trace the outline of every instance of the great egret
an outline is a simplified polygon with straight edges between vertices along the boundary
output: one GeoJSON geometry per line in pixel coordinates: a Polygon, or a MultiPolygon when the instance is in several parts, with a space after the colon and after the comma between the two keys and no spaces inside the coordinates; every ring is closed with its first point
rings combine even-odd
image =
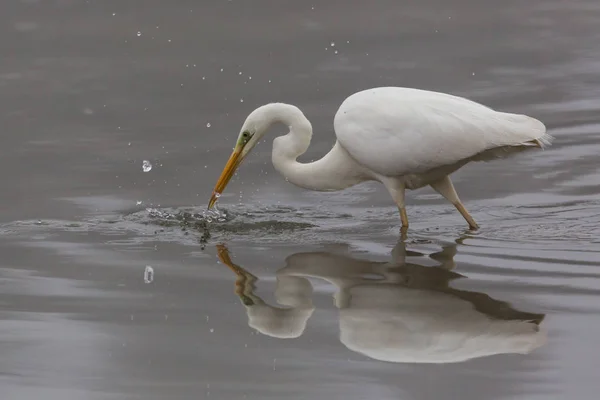
{"type": "Polygon", "coordinates": [[[313,132],[311,123],[297,107],[282,103],[270,103],[255,109],[245,120],[232,153],[214,188],[207,208],[212,208],[240,164],[273,123],[279,122],[289,126],[289,133],[273,140],[272,159],[274,167],[288,181],[300,187],[317,191],[332,191],[341,190],[365,181],[379,181],[386,187],[399,209],[403,228],[408,228],[408,219],[405,207],[405,189],[416,189],[429,185],[457,208],[472,229],[478,229],[477,224],[463,205],[452,184],[449,175],[471,161],[488,161],[532,148],[542,148],[551,143],[552,137],[546,133],[545,125],[537,119],[524,115],[501,112],[467,99],[448,94],[403,87],[379,87],[358,92],[350,96],[341,104],[334,118],[334,127],[337,140],[332,149],[322,159],[309,163],[300,163],[295,160],[308,149],[313,132]]]}

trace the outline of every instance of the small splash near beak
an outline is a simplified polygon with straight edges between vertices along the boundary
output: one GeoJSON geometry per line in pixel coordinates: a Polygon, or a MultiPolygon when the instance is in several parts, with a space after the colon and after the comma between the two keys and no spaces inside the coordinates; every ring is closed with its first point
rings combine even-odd
{"type": "Polygon", "coordinates": [[[221,196],[221,193],[217,192],[213,192],[213,193],[210,199],[207,209],[210,210],[214,207],[216,207],[218,200],[221,196]]]}
{"type": "Polygon", "coordinates": [[[203,219],[207,222],[210,223],[215,221],[218,222],[225,222],[229,219],[227,219],[227,214],[219,209],[216,203],[211,205],[213,206],[212,207],[205,210],[202,214],[203,219]]]}

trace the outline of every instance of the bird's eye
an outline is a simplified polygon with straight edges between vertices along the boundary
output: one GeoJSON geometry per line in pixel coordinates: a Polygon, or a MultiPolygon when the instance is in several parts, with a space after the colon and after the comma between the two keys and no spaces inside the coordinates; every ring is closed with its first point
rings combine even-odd
{"type": "Polygon", "coordinates": [[[244,143],[244,144],[248,142],[250,139],[252,135],[248,131],[244,131],[242,134],[242,140],[244,143]]]}

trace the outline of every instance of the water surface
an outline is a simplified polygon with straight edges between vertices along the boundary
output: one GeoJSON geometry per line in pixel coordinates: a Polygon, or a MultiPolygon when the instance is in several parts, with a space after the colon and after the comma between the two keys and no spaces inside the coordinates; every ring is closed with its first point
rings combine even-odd
{"type": "Polygon", "coordinates": [[[600,331],[600,215],[599,130],[600,5],[593,0],[508,2],[427,0],[419,3],[331,1],[326,4],[255,2],[67,1],[27,1],[4,2],[0,7],[0,118],[2,122],[0,157],[0,387],[3,399],[162,399],[173,398],[274,399],[341,398],[416,399],[538,399],[592,398],[599,388],[596,378],[600,363],[594,350],[600,331]],[[303,162],[323,156],[335,141],[331,120],[341,100],[357,90],[382,85],[411,86],[463,95],[502,110],[529,114],[543,121],[556,139],[552,147],[506,160],[467,166],[452,176],[457,190],[481,229],[469,233],[461,216],[429,188],[408,193],[409,232],[405,241],[399,241],[399,216],[385,189],[371,182],[337,193],[314,193],[289,186],[270,166],[270,136],[256,148],[220,199],[220,207],[229,214],[228,222],[185,223],[172,216],[202,212],[247,113],[269,101],[284,101],[298,105],[312,122],[316,134],[303,162]],[[153,281],[144,283],[145,266],[153,267],[153,281]],[[154,167],[143,173],[144,159],[154,167]]]}

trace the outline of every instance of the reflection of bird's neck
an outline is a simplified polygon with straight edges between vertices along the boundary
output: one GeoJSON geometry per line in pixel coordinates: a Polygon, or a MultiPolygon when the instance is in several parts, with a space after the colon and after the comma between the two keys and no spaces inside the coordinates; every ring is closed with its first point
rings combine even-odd
{"type": "Polygon", "coordinates": [[[284,338],[295,338],[301,336],[305,329],[308,320],[313,313],[315,308],[312,302],[312,296],[313,288],[309,281],[302,277],[286,276],[277,278],[277,287],[275,292],[276,302],[287,307],[285,308],[275,307],[268,304],[261,300],[258,296],[254,295],[255,303],[250,306],[246,306],[246,309],[249,321],[249,325],[262,333],[273,337],[284,338]]]}

